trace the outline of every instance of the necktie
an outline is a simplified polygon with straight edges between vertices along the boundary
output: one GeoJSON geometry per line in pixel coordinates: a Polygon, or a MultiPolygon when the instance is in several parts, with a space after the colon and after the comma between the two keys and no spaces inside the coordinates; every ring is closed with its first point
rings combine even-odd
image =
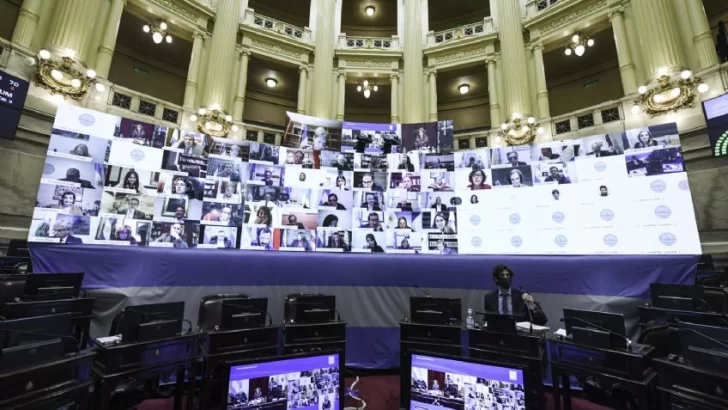
{"type": "Polygon", "coordinates": [[[508,294],[501,294],[501,314],[509,314],[510,312],[508,306],[508,299],[510,295],[508,294]]]}

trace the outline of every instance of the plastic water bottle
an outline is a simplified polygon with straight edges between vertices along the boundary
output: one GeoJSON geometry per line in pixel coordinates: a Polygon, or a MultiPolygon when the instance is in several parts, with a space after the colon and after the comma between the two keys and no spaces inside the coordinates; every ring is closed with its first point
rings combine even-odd
{"type": "Polygon", "coordinates": [[[467,328],[474,328],[475,326],[475,324],[473,316],[473,310],[472,308],[468,308],[466,322],[467,328]]]}

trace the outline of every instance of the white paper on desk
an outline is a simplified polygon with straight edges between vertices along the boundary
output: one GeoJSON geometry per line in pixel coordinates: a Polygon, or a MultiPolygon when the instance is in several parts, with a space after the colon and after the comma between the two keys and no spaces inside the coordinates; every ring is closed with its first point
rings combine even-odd
{"type": "Polygon", "coordinates": [[[565,329],[561,328],[554,332],[555,335],[563,337],[567,337],[567,333],[565,329]]]}
{"type": "Polygon", "coordinates": [[[100,337],[96,339],[98,342],[104,345],[109,344],[113,344],[117,342],[117,341],[121,341],[121,336],[119,335],[113,335],[115,336],[100,337]]]}
{"type": "MultiPolygon", "coordinates": [[[[523,321],[525,322],[518,322],[517,321],[516,326],[518,330],[526,331],[530,332],[531,328],[531,323],[527,321],[523,321]]],[[[551,328],[550,327],[533,324],[533,331],[536,332],[543,332],[547,331],[551,328]]]]}

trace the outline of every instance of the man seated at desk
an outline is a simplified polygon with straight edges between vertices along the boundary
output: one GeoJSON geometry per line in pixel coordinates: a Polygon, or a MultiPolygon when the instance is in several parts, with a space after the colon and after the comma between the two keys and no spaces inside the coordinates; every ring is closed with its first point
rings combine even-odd
{"type": "Polygon", "coordinates": [[[498,290],[486,293],[484,299],[484,311],[527,318],[531,317],[534,324],[544,326],[547,322],[547,318],[541,307],[530,294],[521,291],[516,289],[512,289],[511,284],[513,276],[513,272],[506,265],[498,264],[493,268],[492,277],[498,288],[498,290]]]}

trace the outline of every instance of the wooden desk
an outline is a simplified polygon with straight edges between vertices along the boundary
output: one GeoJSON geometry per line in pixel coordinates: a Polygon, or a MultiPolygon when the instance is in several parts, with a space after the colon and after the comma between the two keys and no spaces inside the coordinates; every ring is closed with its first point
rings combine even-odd
{"type": "Polygon", "coordinates": [[[685,311],[661,308],[649,306],[637,306],[640,317],[639,323],[643,331],[647,322],[654,321],[667,322],[676,319],[683,321],[707,325],[724,327],[728,325],[728,320],[725,315],[714,312],[707,312],[685,311]]]}
{"type": "Polygon", "coordinates": [[[174,410],[182,410],[182,396],[184,388],[185,377],[188,371],[189,385],[186,408],[192,410],[194,403],[195,364],[198,357],[199,333],[189,333],[170,338],[147,342],[123,344],[108,346],[97,344],[97,353],[93,370],[95,382],[95,388],[94,409],[104,410],[110,407],[112,393],[120,382],[130,378],[138,379],[147,378],[159,374],[167,374],[176,369],[176,382],[174,398],[174,410]]]}
{"type": "Polygon", "coordinates": [[[337,350],[341,351],[342,363],[345,363],[343,357],[346,347],[346,322],[341,321],[328,323],[310,324],[283,325],[283,354],[289,354],[307,352],[318,350],[337,350]]]}
{"type": "Polygon", "coordinates": [[[653,364],[658,375],[658,391],[662,408],[683,408],[690,409],[723,410],[728,409],[728,372],[719,373],[700,369],[684,363],[675,362],[664,359],[654,359],[653,364]]]}
{"type": "Polygon", "coordinates": [[[533,387],[528,391],[529,408],[536,409],[545,409],[545,400],[543,384],[545,357],[544,351],[545,347],[545,339],[543,334],[518,332],[519,333],[503,333],[489,331],[485,329],[469,329],[469,341],[468,348],[470,357],[517,365],[526,367],[524,374],[527,384],[533,387]]]}
{"type": "Polygon", "coordinates": [[[74,336],[79,342],[81,350],[88,348],[90,338],[89,334],[90,322],[93,316],[92,312],[95,300],[94,296],[78,298],[40,301],[21,301],[9,302],[0,311],[0,315],[8,319],[17,319],[32,316],[36,316],[66,313],[72,313],[72,324],[74,328],[74,336]]]}
{"type": "Polygon", "coordinates": [[[75,355],[63,358],[59,360],[26,368],[17,369],[7,372],[0,372],[0,408],[4,410],[41,409],[55,408],[54,404],[64,401],[72,400],[78,410],[85,410],[90,408],[90,400],[89,389],[92,384],[91,373],[95,353],[91,351],[85,351],[75,355]]]}
{"type": "Polygon", "coordinates": [[[273,357],[278,354],[280,326],[267,326],[260,328],[208,332],[201,335],[201,350],[203,361],[203,369],[200,404],[201,409],[215,408],[215,406],[225,407],[226,402],[219,403],[218,399],[226,399],[227,387],[222,382],[226,377],[224,364],[229,361],[257,358],[273,357]]]}
{"type": "MultiPolygon", "coordinates": [[[[407,353],[410,351],[439,353],[454,356],[462,356],[462,338],[463,328],[458,325],[439,325],[415,323],[403,320],[400,324],[400,369],[405,369],[411,367],[407,359],[407,353]]],[[[400,395],[401,407],[406,407],[409,400],[410,386],[405,383],[401,383],[400,390],[400,395]]]]}
{"type": "Polygon", "coordinates": [[[652,409],[656,374],[650,366],[654,348],[646,345],[632,344],[632,351],[625,350],[604,349],[577,344],[569,338],[561,338],[549,336],[547,340],[550,359],[553,386],[554,408],[561,409],[561,396],[563,388],[564,402],[564,409],[571,410],[570,375],[581,377],[590,377],[608,391],[628,392],[632,397],[637,407],[641,409],[652,409]],[[564,386],[560,389],[559,384],[559,379],[564,386]]]}

